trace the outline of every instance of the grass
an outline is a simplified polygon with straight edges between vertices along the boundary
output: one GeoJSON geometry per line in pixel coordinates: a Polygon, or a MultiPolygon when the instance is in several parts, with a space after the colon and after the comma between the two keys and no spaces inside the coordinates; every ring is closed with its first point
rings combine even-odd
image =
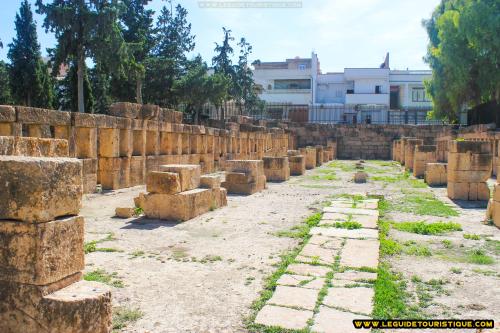
{"type": "Polygon", "coordinates": [[[143,312],[136,308],[132,308],[120,306],[113,309],[113,315],[112,328],[114,332],[121,329],[125,328],[129,324],[135,322],[144,316],[143,312]]]}
{"type": "Polygon", "coordinates": [[[113,248],[101,248],[97,247],[98,244],[103,242],[112,241],[116,239],[113,233],[108,233],[106,237],[105,238],[84,243],[84,253],[87,254],[94,252],[121,252],[123,251],[113,248]]]}
{"type": "Polygon", "coordinates": [[[221,256],[217,255],[206,255],[206,256],[202,258],[199,262],[204,263],[211,263],[223,260],[221,256]]]}
{"type": "Polygon", "coordinates": [[[322,213],[316,213],[307,218],[304,222],[300,224],[293,227],[289,230],[282,231],[278,231],[275,235],[279,237],[301,238],[305,238],[308,234],[311,227],[318,225],[322,217],[322,213]]]}
{"type": "Polygon", "coordinates": [[[441,241],[441,242],[444,247],[448,249],[452,248],[453,247],[453,243],[450,240],[446,239],[444,240],[441,241]]]}
{"type": "Polygon", "coordinates": [[[389,203],[387,209],[391,211],[397,211],[419,215],[425,215],[443,217],[453,217],[459,215],[457,211],[450,206],[437,199],[432,193],[418,192],[403,192],[405,195],[400,199],[394,203],[389,203]]]}
{"type": "Polygon", "coordinates": [[[330,169],[320,169],[315,172],[319,174],[317,174],[309,177],[310,179],[317,180],[331,180],[329,181],[337,180],[340,178],[337,176],[335,171],[330,169]]]}
{"type": "Polygon", "coordinates": [[[416,222],[407,222],[395,223],[391,226],[397,230],[412,233],[424,235],[438,235],[453,231],[461,231],[462,229],[460,224],[448,222],[444,222],[426,223],[422,221],[416,222]]]}
{"type": "Polygon", "coordinates": [[[335,225],[336,228],[349,229],[349,230],[358,229],[362,228],[362,224],[359,223],[354,221],[346,221],[344,222],[336,222],[335,225]]]}
{"type": "Polygon", "coordinates": [[[496,261],[490,256],[486,255],[484,250],[480,249],[473,249],[467,253],[467,261],[474,264],[485,265],[489,265],[494,263],[496,261]]]}
{"type": "Polygon", "coordinates": [[[335,168],[339,169],[344,172],[352,172],[356,170],[356,168],[354,164],[348,162],[344,162],[337,160],[331,162],[326,166],[330,168],[335,168]]]}
{"type": "Polygon", "coordinates": [[[123,288],[124,286],[123,282],[119,279],[117,277],[117,272],[109,273],[102,269],[97,269],[95,270],[84,274],[84,280],[89,281],[94,281],[99,282],[118,288],[123,288]]]}
{"type": "Polygon", "coordinates": [[[465,239],[474,240],[479,240],[482,238],[479,235],[475,234],[463,234],[463,238],[465,239]]]}
{"type": "Polygon", "coordinates": [[[137,250],[135,251],[130,253],[131,259],[135,258],[142,257],[145,255],[145,252],[141,250],[137,250]]]}

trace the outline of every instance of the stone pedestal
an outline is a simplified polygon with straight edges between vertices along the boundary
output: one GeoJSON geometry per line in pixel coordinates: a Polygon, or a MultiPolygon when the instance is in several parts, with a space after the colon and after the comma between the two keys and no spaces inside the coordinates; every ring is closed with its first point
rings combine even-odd
{"type": "Polygon", "coordinates": [[[267,181],[274,181],[279,182],[288,180],[290,176],[290,169],[289,164],[288,157],[263,157],[264,167],[264,171],[267,181]]]}

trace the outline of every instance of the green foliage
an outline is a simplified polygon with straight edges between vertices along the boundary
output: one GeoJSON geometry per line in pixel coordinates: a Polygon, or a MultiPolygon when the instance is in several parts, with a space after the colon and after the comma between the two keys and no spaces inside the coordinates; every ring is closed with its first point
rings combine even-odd
{"type": "Polygon", "coordinates": [[[480,249],[474,249],[470,251],[469,251],[467,255],[467,261],[474,264],[487,265],[493,264],[496,261],[492,257],[487,255],[484,250],[480,249]]]}
{"type": "Polygon", "coordinates": [[[354,221],[347,221],[345,222],[336,222],[335,225],[336,228],[348,229],[350,230],[363,228],[361,227],[363,226],[359,223],[354,221]]]}
{"type": "Polygon", "coordinates": [[[448,222],[444,222],[426,223],[422,221],[417,222],[408,222],[394,223],[393,228],[397,230],[413,233],[425,235],[437,235],[452,231],[462,231],[460,224],[448,222]]]}
{"type": "Polygon", "coordinates": [[[143,312],[136,308],[132,309],[127,307],[114,307],[113,310],[113,315],[112,326],[113,330],[121,330],[129,324],[135,322],[144,316],[143,312]]]}
{"type": "MultiPolygon", "coordinates": [[[[78,111],[78,86],[77,68],[73,61],[70,61],[67,76],[57,83],[57,98],[62,109],[69,111],[78,111]]],[[[92,92],[92,88],[87,69],[84,72],[84,102],[85,110],[94,110],[95,100],[92,92]]]]}
{"type": "Polygon", "coordinates": [[[117,274],[116,272],[112,273],[111,274],[102,269],[97,269],[95,270],[84,274],[83,279],[87,281],[92,281],[99,282],[118,288],[122,288],[124,287],[123,282],[119,279],[117,279],[117,274]]]}
{"type": "Polygon", "coordinates": [[[463,234],[463,238],[465,239],[476,240],[480,240],[480,236],[476,234],[463,234]]]}
{"type": "Polygon", "coordinates": [[[412,213],[418,215],[426,215],[443,217],[458,216],[458,212],[448,205],[436,198],[432,193],[418,192],[406,192],[403,198],[393,203],[389,203],[388,208],[390,210],[399,211],[407,213],[412,213]]]}
{"type": "Polygon", "coordinates": [[[31,6],[27,0],[22,1],[18,15],[16,13],[15,24],[16,36],[13,41],[9,46],[8,57],[11,63],[10,68],[10,78],[11,92],[15,103],[21,105],[50,108],[53,106],[54,92],[53,83],[49,75],[47,66],[43,62],[41,56],[40,46],[37,38],[36,25],[33,19],[33,14],[31,10],[31,6]]]}
{"type": "Polygon", "coordinates": [[[13,104],[13,98],[12,100],[9,73],[9,69],[8,65],[4,62],[0,60],[0,104],[3,105],[9,104],[13,104]]]}
{"type": "Polygon", "coordinates": [[[276,232],[276,236],[281,237],[299,238],[300,239],[307,237],[311,228],[318,225],[322,217],[322,213],[317,213],[310,216],[302,223],[291,228],[291,230],[283,231],[276,232]]]}
{"type": "Polygon", "coordinates": [[[458,113],[464,105],[472,107],[490,101],[500,102],[500,69],[497,62],[500,57],[500,22],[498,18],[500,14],[500,3],[496,0],[469,1],[465,0],[442,0],[435,10],[430,19],[423,22],[430,40],[426,60],[433,70],[432,79],[426,85],[434,104],[434,111],[437,116],[456,121],[458,117],[458,113]]]}

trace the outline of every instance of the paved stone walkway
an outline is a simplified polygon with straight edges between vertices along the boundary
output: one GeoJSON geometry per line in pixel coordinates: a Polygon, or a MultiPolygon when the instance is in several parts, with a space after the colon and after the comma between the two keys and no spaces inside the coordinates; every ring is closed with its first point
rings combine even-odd
{"type": "Polygon", "coordinates": [[[273,295],[257,315],[255,322],[259,324],[297,330],[308,328],[317,333],[338,333],[361,332],[353,328],[352,319],[369,319],[372,311],[374,293],[373,284],[377,277],[377,273],[367,272],[368,269],[377,269],[379,257],[379,244],[377,227],[378,215],[378,199],[364,199],[356,202],[350,199],[336,199],[330,206],[323,209],[323,217],[318,226],[310,229],[311,237],[295,259],[295,263],[289,265],[285,274],[280,277],[273,295]],[[336,227],[336,222],[356,221],[363,226],[359,229],[345,229],[336,227]],[[320,297],[321,289],[326,290],[326,296],[320,297]]]}

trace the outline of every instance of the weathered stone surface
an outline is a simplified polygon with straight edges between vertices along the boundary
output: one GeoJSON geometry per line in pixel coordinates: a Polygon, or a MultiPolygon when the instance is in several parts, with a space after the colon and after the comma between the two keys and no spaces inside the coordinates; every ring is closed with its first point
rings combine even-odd
{"type": "Polygon", "coordinates": [[[186,221],[197,216],[209,211],[213,204],[212,190],[206,189],[195,189],[174,194],[149,194],[145,195],[143,204],[144,214],[149,218],[177,221],[186,221]]]}
{"type": "Polygon", "coordinates": [[[335,238],[319,235],[313,235],[309,240],[308,244],[314,244],[319,245],[324,248],[333,249],[339,249],[342,247],[343,239],[339,238],[335,238]]]}
{"type": "Polygon", "coordinates": [[[426,183],[430,186],[438,186],[447,184],[447,163],[427,163],[426,166],[425,174],[424,178],[426,183]]]}
{"type": "Polygon", "coordinates": [[[344,280],[348,280],[356,282],[358,282],[375,281],[377,277],[377,273],[366,272],[356,271],[344,271],[346,272],[336,273],[334,275],[334,279],[344,280]]]}
{"type": "Polygon", "coordinates": [[[178,173],[170,172],[159,172],[153,171],[147,174],[147,191],[151,193],[171,194],[175,194],[181,192],[180,178],[178,173]]]}
{"type": "MultiPolygon", "coordinates": [[[[378,267],[379,251],[379,243],[377,240],[369,239],[362,240],[358,239],[347,239],[342,251],[340,262],[341,266],[356,267],[367,267],[376,268],[378,267]]],[[[372,230],[370,229],[358,229],[361,230],[372,230]]]]}
{"type": "Polygon", "coordinates": [[[363,228],[369,228],[373,229],[377,228],[378,217],[369,215],[356,215],[358,214],[351,215],[336,213],[325,213],[322,220],[320,221],[319,226],[331,224],[335,224],[336,222],[343,221],[347,221],[350,216],[350,221],[357,222],[361,224],[363,228]]]}
{"type": "Polygon", "coordinates": [[[159,167],[160,171],[165,172],[170,172],[179,174],[179,178],[181,187],[181,191],[186,191],[195,189],[199,187],[200,185],[201,169],[200,165],[180,164],[172,164],[170,165],[162,165],[159,167]]]}
{"type": "Polygon", "coordinates": [[[306,328],[308,325],[308,320],[313,317],[313,312],[306,310],[298,310],[284,307],[269,305],[265,305],[259,312],[256,317],[255,323],[267,326],[276,326],[281,327],[287,329],[298,330],[306,328]]]}
{"type": "Polygon", "coordinates": [[[306,264],[301,264],[299,263],[297,264],[293,263],[295,264],[290,264],[287,269],[288,272],[299,275],[310,276],[322,277],[326,276],[327,273],[331,271],[331,269],[327,267],[323,266],[318,266],[306,264]]]}
{"type": "Polygon", "coordinates": [[[37,108],[20,106],[16,106],[17,120],[18,122],[26,124],[49,124],[53,126],[60,125],[71,125],[71,115],[69,112],[59,111],[37,108]]]}
{"type": "Polygon", "coordinates": [[[314,320],[314,324],[312,328],[312,332],[317,333],[357,333],[361,331],[354,328],[353,323],[353,319],[369,319],[368,317],[357,314],[342,311],[330,308],[326,306],[320,306],[319,313],[315,316],[314,320]]]}
{"type": "Polygon", "coordinates": [[[311,289],[295,287],[285,286],[277,286],[271,299],[268,300],[267,304],[278,305],[289,307],[299,308],[309,310],[313,310],[320,290],[315,289],[311,289]]]}
{"type": "Polygon", "coordinates": [[[305,174],[306,168],[306,161],[304,156],[300,155],[289,155],[288,160],[289,158],[289,161],[290,175],[297,176],[305,174]]]}
{"type": "Polygon", "coordinates": [[[332,249],[324,248],[319,245],[311,244],[309,243],[304,246],[299,255],[296,259],[305,262],[314,262],[314,263],[318,262],[322,264],[330,265],[334,263],[335,259],[333,258],[337,255],[337,251],[332,249]]]}
{"type": "Polygon", "coordinates": [[[361,238],[370,238],[374,239],[378,238],[378,234],[377,230],[373,229],[364,229],[366,228],[358,229],[351,229],[353,230],[339,228],[325,227],[314,227],[308,232],[312,235],[321,235],[329,237],[350,238],[358,239],[361,238]]]}
{"type": "Polygon", "coordinates": [[[120,218],[129,218],[133,217],[135,213],[134,208],[126,207],[117,207],[115,210],[115,215],[120,218]]]}
{"type": "Polygon", "coordinates": [[[350,214],[367,215],[378,216],[379,214],[377,210],[368,209],[354,208],[331,207],[324,207],[322,212],[329,213],[335,213],[350,214]]]}
{"type": "Polygon", "coordinates": [[[277,283],[278,285],[287,286],[299,287],[303,288],[320,290],[323,286],[325,282],[325,278],[319,278],[315,277],[298,275],[290,274],[284,274],[278,279],[277,283]]]}
{"type": "Polygon", "coordinates": [[[366,183],[368,175],[367,173],[362,171],[359,171],[355,173],[354,178],[354,182],[357,183],[366,183]]]}
{"type": "Polygon", "coordinates": [[[0,123],[6,123],[15,122],[16,120],[16,113],[14,107],[6,105],[0,105],[0,123]]]}
{"type": "Polygon", "coordinates": [[[77,216],[44,223],[38,223],[34,224],[21,222],[0,220],[0,258],[0,280],[41,285],[55,282],[67,276],[80,271],[84,268],[84,254],[83,250],[84,224],[83,217],[77,216]]]}
{"type": "Polygon", "coordinates": [[[160,107],[156,105],[148,104],[144,104],[146,105],[142,105],[141,112],[141,118],[143,119],[150,120],[157,119],[159,115],[160,111],[160,107]]]}
{"type": "Polygon", "coordinates": [[[469,152],[477,154],[490,154],[492,151],[491,143],[488,141],[470,141],[466,140],[462,141],[452,140],[449,145],[449,153],[465,153],[469,152]]]}
{"type": "Polygon", "coordinates": [[[226,175],[226,182],[230,183],[239,184],[248,184],[253,182],[253,181],[252,177],[248,174],[241,172],[227,172],[226,175]]]}
{"type": "Polygon", "coordinates": [[[205,188],[213,189],[218,188],[220,188],[221,184],[221,176],[218,174],[210,174],[208,175],[202,175],[200,178],[200,187],[205,188]]]}
{"type": "Polygon", "coordinates": [[[100,128],[99,131],[99,157],[120,157],[120,130],[116,128],[100,128]]]}
{"type": "Polygon", "coordinates": [[[323,304],[332,307],[338,307],[353,312],[360,313],[368,315],[372,312],[372,300],[374,296],[374,292],[372,288],[357,287],[355,288],[329,288],[328,293],[323,300],[323,304]]]}
{"type": "Polygon", "coordinates": [[[257,181],[258,177],[264,174],[264,165],[262,160],[229,160],[225,162],[225,168],[227,172],[231,172],[244,173],[250,176],[253,181],[257,181]]]}
{"type": "Polygon", "coordinates": [[[113,103],[109,108],[109,114],[113,116],[128,118],[133,119],[137,118],[140,114],[142,106],[141,104],[132,103],[126,102],[119,102],[117,103],[113,103]]]}
{"type": "Polygon", "coordinates": [[[82,163],[76,159],[62,158],[56,158],[8,156],[0,156],[0,219],[10,219],[28,222],[47,222],[61,216],[78,214],[81,207],[82,191],[82,163]]]}

